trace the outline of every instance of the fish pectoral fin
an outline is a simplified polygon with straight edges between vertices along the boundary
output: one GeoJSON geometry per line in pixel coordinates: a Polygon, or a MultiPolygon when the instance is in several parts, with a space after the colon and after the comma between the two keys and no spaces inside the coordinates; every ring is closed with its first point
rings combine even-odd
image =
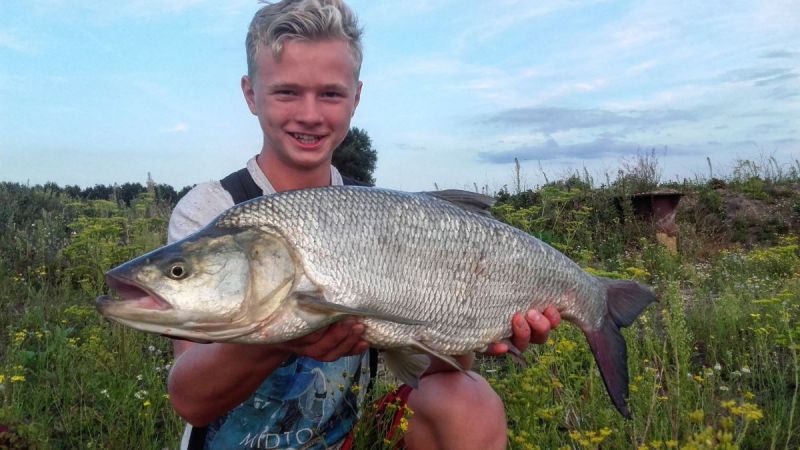
{"type": "Polygon", "coordinates": [[[412,339],[411,343],[411,347],[419,350],[431,356],[441,360],[453,367],[455,369],[463,373],[474,380],[474,378],[456,359],[451,356],[440,353],[425,344],[421,340],[412,339]]]}
{"type": "Polygon", "coordinates": [[[494,198],[489,196],[473,192],[451,189],[447,190],[423,192],[423,194],[441,199],[451,203],[467,211],[486,216],[491,217],[491,208],[495,202],[494,198]]]}
{"type": "Polygon", "coordinates": [[[428,356],[412,352],[406,349],[392,349],[383,351],[384,361],[387,367],[399,380],[415,389],[418,388],[419,380],[421,376],[430,364],[430,360],[428,356]]]}
{"type": "Polygon", "coordinates": [[[294,296],[298,306],[304,309],[314,312],[332,315],[348,315],[371,318],[406,325],[427,325],[427,322],[408,318],[389,313],[380,312],[358,307],[352,307],[330,302],[320,295],[309,294],[305,293],[299,293],[294,296]]]}

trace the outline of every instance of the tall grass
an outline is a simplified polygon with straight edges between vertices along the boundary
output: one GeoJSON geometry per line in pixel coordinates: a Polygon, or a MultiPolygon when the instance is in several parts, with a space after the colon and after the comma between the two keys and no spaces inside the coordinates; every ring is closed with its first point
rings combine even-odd
{"type": "Polygon", "coordinates": [[[92,300],[104,291],[103,272],[113,265],[163,243],[165,217],[170,207],[157,204],[151,194],[144,193],[129,209],[103,200],[79,202],[64,195],[37,188],[27,189],[18,185],[0,184],[0,249],[0,306],[5,313],[0,319],[2,351],[0,365],[0,423],[10,430],[0,434],[0,447],[17,448],[137,448],[148,449],[175,448],[182,425],[167,403],[165,380],[171,360],[171,350],[166,340],[109,324],[96,313],[92,300]]]}
{"type": "MultiPolygon", "coordinates": [[[[627,196],[658,179],[654,159],[628,165],[618,179],[596,188],[587,174],[551,182],[536,191],[500,194],[495,216],[554,245],[591,272],[616,278],[635,278],[654,287],[661,299],[624,333],[628,343],[632,421],[623,420],[611,404],[580,330],[565,324],[552,333],[548,342],[525,352],[526,367],[501,358],[480,358],[480,370],[504,399],[509,423],[509,442],[512,449],[587,449],[610,448],[663,449],[792,449],[800,447],[800,406],[798,402],[800,323],[800,254],[797,235],[800,224],[800,197],[797,170],[776,165],[745,164],[728,179],[687,181],[669,186],[686,193],[678,218],[680,231],[679,254],[673,254],[652,242],[650,225],[634,219],[627,196]],[[786,222],[783,228],[765,227],[762,234],[739,240],[730,200],[744,195],[786,222]]],[[[0,431],[0,448],[176,448],[182,426],[166,398],[165,378],[172,358],[167,340],[107,323],[94,311],[93,298],[104,292],[103,273],[112,266],[162,244],[170,205],[158,202],[152,192],[141,193],[130,205],[104,200],[79,200],[53,189],[0,182],[0,334],[0,431]]],[[[383,440],[386,418],[366,407],[357,437],[358,448],[392,448],[398,436],[383,440]]],[[[391,380],[380,379],[374,395],[387,391],[391,380]]]]}

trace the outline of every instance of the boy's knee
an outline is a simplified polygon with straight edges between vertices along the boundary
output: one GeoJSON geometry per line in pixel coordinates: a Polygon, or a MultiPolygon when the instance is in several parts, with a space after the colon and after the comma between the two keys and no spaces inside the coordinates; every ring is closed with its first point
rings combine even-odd
{"type": "Polygon", "coordinates": [[[416,437],[426,436],[442,443],[438,448],[472,448],[479,449],[504,448],[507,434],[506,421],[503,403],[488,383],[480,376],[471,372],[472,378],[456,371],[431,375],[421,380],[419,388],[411,393],[408,404],[414,413],[413,420],[410,425],[407,444],[412,444],[416,437]],[[459,446],[451,446],[457,442],[459,446]]]}

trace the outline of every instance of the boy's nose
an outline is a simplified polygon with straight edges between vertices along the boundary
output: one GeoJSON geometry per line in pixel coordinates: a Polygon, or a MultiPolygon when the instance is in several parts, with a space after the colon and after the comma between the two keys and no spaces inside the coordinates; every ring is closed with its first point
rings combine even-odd
{"type": "Polygon", "coordinates": [[[304,123],[318,123],[322,121],[322,116],[316,97],[308,96],[301,101],[295,113],[295,120],[304,123]]]}

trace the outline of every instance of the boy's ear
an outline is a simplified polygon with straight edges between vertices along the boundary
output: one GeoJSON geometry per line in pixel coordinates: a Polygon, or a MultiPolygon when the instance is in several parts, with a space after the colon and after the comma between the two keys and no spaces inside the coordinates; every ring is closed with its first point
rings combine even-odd
{"type": "Polygon", "coordinates": [[[358,81],[356,90],[355,97],[353,112],[351,114],[351,118],[355,113],[356,107],[357,107],[360,101],[360,97],[363,84],[362,81],[358,81]]]}
{"type": "Polygon", "coordinates": [[[249,109],[252,114],[257,114],[257,111],[255,101],[255,95],[253,87],[253,83],[248,75],[244,75],[241,79],[241,87],[244,97],[249,109]]]}

